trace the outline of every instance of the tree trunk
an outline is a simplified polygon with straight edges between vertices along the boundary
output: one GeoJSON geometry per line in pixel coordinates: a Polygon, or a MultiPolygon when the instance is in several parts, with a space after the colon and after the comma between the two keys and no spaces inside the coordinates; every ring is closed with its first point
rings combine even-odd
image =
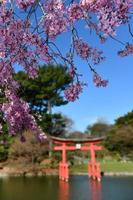
{"type": "Polygon", "coordinates": [[[52,112],[52,108],[50,100],[48,102],[48,112],[51,116],[52,112]]]}
{"type": "Polygon", "coordinates": [[[49,140],[49,158],[52,158],[52,150],[53,144],[52,140],[49,140]]]}
{"type": "MultiPolygon", "coordinates": [[[[52,140],[49,140],[49,158],[52,158],[52,149],[53,143],[52,145],[52,140]]],[[[52,108],[50,100],[48,102],[48,112],[51,116],[52,114],[52,108]]],[[[51,134],[50,132],[49,134],[51,134]]]]}

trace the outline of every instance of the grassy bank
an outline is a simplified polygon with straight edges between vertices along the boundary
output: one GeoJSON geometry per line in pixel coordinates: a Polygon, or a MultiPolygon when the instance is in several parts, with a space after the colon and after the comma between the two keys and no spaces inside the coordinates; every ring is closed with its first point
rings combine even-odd
{"type": "MultiPolygon", "coordinates": [[[[101,164],[101,171],[106,172],[110,172],[115,173],[124,172],[133,173],[133,162],[126,162],[110,161],[103,161],[105,162],[100,162],[101,164]]],[[[89,170],[86,169],[88,169],[87,164],[83,164],[79,165],[75,165],[70,168],[70,171],[73,173],[85,173],[89,170]]]]}

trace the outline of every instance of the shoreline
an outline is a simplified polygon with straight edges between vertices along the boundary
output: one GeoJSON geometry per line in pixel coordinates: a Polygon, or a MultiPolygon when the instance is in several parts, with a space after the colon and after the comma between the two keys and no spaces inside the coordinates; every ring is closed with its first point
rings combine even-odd
{"type": "MultiPolygon", "coordinates": [[[[4,172],[0,172],[0,178],[4,178],[17,177],[36,177],[51,176],[58,176],[58,174],[57,169],[56,171],[50,172],[41,172],[43,171],[35,172],[18,172],[10,173],[4,172]]],[[[105,177],[107,176],[114,177],[118,176],[123,177],[127,177],[125,176],[130,177],[128,176],[133,177],[133,172],[104,172],[103,178],[105,175],[105,177]]],[[[72,172],[71,171],[70,176],[72,175],[73,176],[88,175],[88,173],[84,172],[72,172]]]]}
{"type": "MultiPolygon", "coordinates": [[[[50,176],[58,176],[59,172],[58,168],[52,168],[43,166],[35,165],[27,165],[22,167],[22,165],[10,166],[8,165],[2,166],[1,164],[0,169],[0,178],[9,177],[33,177],[50,176]]],[[[108,176],[113,177],[120,176],[122,177],[129,176],[133,177],[133,172],[132,170],[126,171],[126,169],[122,169],[124,170],[108,171],[110,170],[105,171],[101,170],[101,176],[108,176]]],[[[88,172],[85,170],[79,169],[75,170],[70,168],[70,176],[73,175],[88,175],[88,172]]]]}
{"type": "MultiPolygon", "coordinates": [[[[133,172],[104,172],[104,175],[102,176],[133,176],[133,172]]],[[[88,175],[88,173],[84,172],[76,172],[78,173],[72,172],[74,173],[70,173],[70,175],[88,175]]]]}

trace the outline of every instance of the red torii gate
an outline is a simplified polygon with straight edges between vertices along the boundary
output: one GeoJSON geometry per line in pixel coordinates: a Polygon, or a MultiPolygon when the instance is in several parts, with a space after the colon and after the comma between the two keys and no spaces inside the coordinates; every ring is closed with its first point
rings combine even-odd
{"type": "Polygon", "coordinates": [[[58,144],[52,148],[56,151],[62,151],[62,161],[60,161],[59,166],[59,179],[66,181],[68,181],[69,177],[69,165],[67,161],[66,155],[66,151],[69,150],[75,150],[79,149],[83,151],[89,150],[90,152],[91,158],[89,162],[88,163],[88,176],[98,180],[99,181],[101,181],[101,177],[100,162],[96,162],[96,155],[95,151],[100,150],[102,150],[102,146],[99,146],[100,142],[104,139],[104,137],[96,138],[75,139],[69,138],[70,139],[66,138],[51,137],[51,140],[52,138],[54,144],[58,144]],[[74,144],[72,145],[69,144],[74,144]]]}

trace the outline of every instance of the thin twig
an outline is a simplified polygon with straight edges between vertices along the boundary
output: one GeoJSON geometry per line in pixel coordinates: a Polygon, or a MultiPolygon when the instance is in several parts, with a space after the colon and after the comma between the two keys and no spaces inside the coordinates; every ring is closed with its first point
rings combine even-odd
{"type": "Polygon", "coordinates": [[[128,27],[130,35],[133,37],[133,33],[132,32],[130,23],[128,23],[128,27]]]}
{"type": "Polygon", "coordinates": [[[111,39],[112,39],[121,44],[125,46],[125,43],[114,37],[110,35],[109,35],[111,39]]]}

